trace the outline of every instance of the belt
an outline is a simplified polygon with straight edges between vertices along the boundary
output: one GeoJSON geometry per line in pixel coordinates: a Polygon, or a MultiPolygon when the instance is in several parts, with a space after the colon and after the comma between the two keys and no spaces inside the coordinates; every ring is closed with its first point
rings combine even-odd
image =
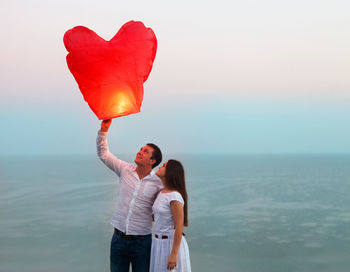
{"type": "MultiPolygon", "coordinates": [[[[163,236],[159,236],[156,234],[155,233],[155,238],[164,239],[168,239],[168,236],[164,235],[163,236]]],[[[185,236],[185,233],[182,233],[183,236],[185,236]]]]}
{"type": "Polygon", "coordinates": [[[138,239],[143,240],[149,237],[150,235],[151,234],[143,235],[127,235],[123,232],[122,232],[119,230],[115,228],[114,229],[114,233],[117,235],[121,235],[119,236],[127,240],[131,240],[138,239]]]}
{"type": "Polygon", "coordinates": [[[155,233],[155,237],[161,239],[168,239],[168,236],[164,235],[165,236],[159,236],[156,234],[155,233]]]}

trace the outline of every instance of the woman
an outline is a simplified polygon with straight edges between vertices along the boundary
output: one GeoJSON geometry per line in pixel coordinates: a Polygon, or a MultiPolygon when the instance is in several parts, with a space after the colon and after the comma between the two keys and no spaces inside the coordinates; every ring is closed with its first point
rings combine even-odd
{"type": "Polygon", "coordinates": [[[164,188],[158,195],[153,206],[154,222],[154,236],[152,242],[151,258],[150,267],[150,272],[162,272],[170,270],[181,272],[191,272],[188,246],[183,234],[183,227],[188,226],[187,211],[187,195],[185,183],[184,170],[180,162],[174,160],[170,160],[160,167],[156,174],[162,181],[164,188]]]}

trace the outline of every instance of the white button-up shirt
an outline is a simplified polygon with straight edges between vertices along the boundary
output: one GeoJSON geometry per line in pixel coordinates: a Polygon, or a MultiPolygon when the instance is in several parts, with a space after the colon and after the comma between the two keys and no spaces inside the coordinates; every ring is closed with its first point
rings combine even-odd
{"type": "Polygon", "coordinates": [[[97,152],[99,157],[104,163],[107,166],[120,177],[120,188],[115,210],[111,220],[112,226],[129,235],[144,235],[152,233],[152,206],[158,193],[163,187],[160,179],[153,170],[149,175],[140,180],[136,170],[136,166],[132,164],[122,161],[109,152],[107,140],[107,132],[103,132],[99,131],[97,138],[97,152]]]}

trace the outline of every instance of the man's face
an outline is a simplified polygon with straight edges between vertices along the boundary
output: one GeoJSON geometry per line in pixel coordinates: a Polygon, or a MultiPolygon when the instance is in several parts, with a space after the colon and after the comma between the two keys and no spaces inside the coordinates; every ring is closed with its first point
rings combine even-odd
{"type": "Polygon", "coordinates": [[[138,165],[143,166],[151,166],[155,163],[155,159],[151,159],[153,151],[153,148],[147,145],[145,146],[143,146],[136,155],[134,162],[138,165]]]}

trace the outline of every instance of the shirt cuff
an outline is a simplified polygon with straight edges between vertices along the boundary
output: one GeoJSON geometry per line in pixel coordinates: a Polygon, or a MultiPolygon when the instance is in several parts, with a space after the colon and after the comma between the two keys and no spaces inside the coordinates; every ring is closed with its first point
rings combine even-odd
{"type": "Polygon", "coordinates": [[[108,132],[103,132],[100,130],[98,130],[98,134],[102,136],[107,136],[108,134],[108,132]]]}

